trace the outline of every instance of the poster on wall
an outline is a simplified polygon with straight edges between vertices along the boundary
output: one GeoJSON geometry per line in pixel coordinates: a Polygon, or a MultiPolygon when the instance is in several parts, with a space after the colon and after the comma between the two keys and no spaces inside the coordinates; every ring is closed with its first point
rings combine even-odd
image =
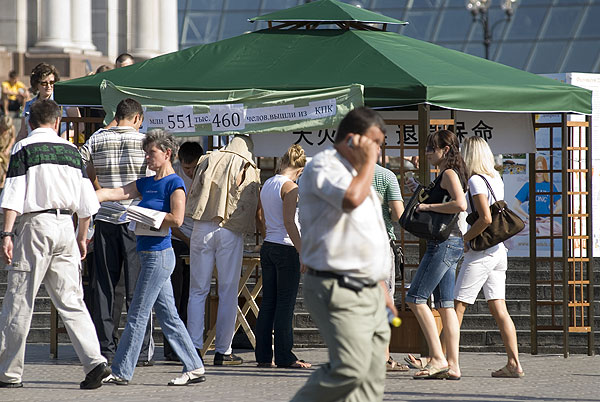
{"type": "MultiPolygon", "coordinates": [[[[514,154],[510,155],[504,155],[502,176],[505,187],[505,200],[510,208],[520,216],[526,224],[524,230],[505,242],[505,246],[509,249],[509,256],[518,257],[525,257],[530,255],[530,231],[535,230],[537,236],[546,237],[552,235],[562,237],[562,218],[545,216],[536,218],[535,224],[529,221],[529,212],[534,202],[536,214],[557,214],[561,212],[561,194],[547,194],[560,192],[562,188],[561,178],[560,174],[554,174],[552,178],[550,173],[536,173],[535,183],[530,183],[529,178],[528,154],[514,154]],[[530,200],[529,193],[531,185],[535,185],[535,200],[530,200]]],[[[536,252],[538,256],[562,256],[562,239],[541,238],[536,241],[536,252]]],[[[536,170],[548,170],[552,166],[560,171],[560,160],[556,156],[550,157],[549,153],[537,152],[535,159],[536,170]]]]}

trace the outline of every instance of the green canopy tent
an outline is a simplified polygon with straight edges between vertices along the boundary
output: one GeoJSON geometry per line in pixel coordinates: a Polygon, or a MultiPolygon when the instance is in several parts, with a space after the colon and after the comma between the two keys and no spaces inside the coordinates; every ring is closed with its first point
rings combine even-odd
{"type": "MultiPolygon", "coordinates": [[[[428,104],[449,109],[484,111],[591,113],[591,92],[503,65],[391,32],[350,29],[285,29],[274,27],[209,44],[197,46],[161,56],[136,64],[95,75],[57,83],[54,97],[60,104],[77,105],[101,105],[100,84],[105,79],[117,85],[150,89],[194,91],[229,90],[256,88],[268,90],[309,90],[358,84],[363,84],[365,104],[372,107],[392,108],[428,104]]],[[[297,13],[310,7],[340,3],[333,0],[322,0],[287,10],[287,16],[262,17],[285,20],[294,9],[297,13]]],[[[389,21],[379,18],[381,24],[401,22],[396,20],[389,21]]],[[[306,15],[300,14],[296,20],[301,21],[306,15]]],[[[348,19],[344,14],[338,22],[348,19]]],[[[377,21],[372,16],[366,20],[377,21]]]]}

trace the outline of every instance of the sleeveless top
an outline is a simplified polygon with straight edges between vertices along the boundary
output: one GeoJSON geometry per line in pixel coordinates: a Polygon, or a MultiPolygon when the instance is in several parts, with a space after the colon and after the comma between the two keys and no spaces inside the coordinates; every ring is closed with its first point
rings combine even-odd
{"type": "Polygon", "coordinates": [[[268,179],[263,185],[260,195],[261,202],[265,219],[266,229],[266,236],[264,240],[270,242],[285,245],[294,246],[285,227],[283,217],[283,201],[281,197],[281,187],[287,182],[292,180],[285,176],[278,174],[268,179]]]}
{"type": "MultiPolygon", "coordinates": [[[[423,202],[426,204],[435,204],[448,202],[452,200],[451,196],[447,190],[442,188],[441,185],[442,178],[445,171],[444,169],[428,187],[428,191],[429,197],[423,202]]],[[[451,231],[450,236],[461,236],[462,234],[459,228],[458,221],[451,231]]]]}

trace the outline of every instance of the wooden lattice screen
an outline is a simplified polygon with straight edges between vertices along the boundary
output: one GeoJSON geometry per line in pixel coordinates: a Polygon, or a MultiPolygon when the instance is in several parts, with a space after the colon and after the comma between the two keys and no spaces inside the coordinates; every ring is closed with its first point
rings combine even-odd
{"type": "Polygon", "coordinates": [[[548,156],[549,164],[547,169],[538,167],[535,154],[529,155],[529,183],[535,183],[537,173],[549,175],[551,185],[548,191],[536,191],[535,186],[530,186],[529,200],[534,200],[536,195],[546,195],[553,198],[560,197],[560,206],[556,207],[552,201],[550,214],[537,213],[534,202],[530,203],[529,213],[530,229],[531,354],[538,354],[538,331],[563,331],[563,353],[566,358],[570,351],[569,333],[587,333],[587,350],[589,355],[594,355],[594,311],[592,242],[591,129],[590,118],[585,121],[567,121],[567,114],[562,114],[559,123],[534,123],[535,130],[547,130],[550,145],[536,150],[548,156]],[[538,256],[537,240],[549,240],[550,244],[549,256],[538,256]],[[537,229],[542,221],[550,228],[549,233],[541,234],[537,229]],[[538,313],[542,308],[549,316],[544,323],[538,313]],[[554,184],[560,176],[561,190],[555,191],[554,184]],[[556,227],[563,228],[559,232],[556,227]]]}

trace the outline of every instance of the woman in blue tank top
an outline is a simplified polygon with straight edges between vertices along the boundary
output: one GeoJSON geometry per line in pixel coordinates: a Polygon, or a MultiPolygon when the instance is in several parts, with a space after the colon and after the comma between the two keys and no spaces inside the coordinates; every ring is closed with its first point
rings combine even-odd
{"type": "Polygon", "coordinates": [[[112,365],[113,373],[104,382],[126,386],[132,377],[141,348],[145,329],[153,307],[166,339],[183,364],[183,374],[169,382],[168,385],[186,385],[205,381],[203,363],[194,346],[185,326],[179,317],[176,309],[170,277],[175,267],[175,256],[171,244],[171,227],[179,227],[183,222],[185,207],[185,187],[183,181],[175,172],[172,166],[178,147],[174,137],[162,130],[150,130],[143,142],[148,168],[156,172],[155,176],[142,178],[123,187],[114,189],[101,189],[96,192],[100,201],[113,201],[142,198],[138,206],[166,213],[162,222],[159,233],[153,233],[136,227],[137,249],[140,258],[141,268],[128,314],[126,327],[119,343],[112,365]]]}

